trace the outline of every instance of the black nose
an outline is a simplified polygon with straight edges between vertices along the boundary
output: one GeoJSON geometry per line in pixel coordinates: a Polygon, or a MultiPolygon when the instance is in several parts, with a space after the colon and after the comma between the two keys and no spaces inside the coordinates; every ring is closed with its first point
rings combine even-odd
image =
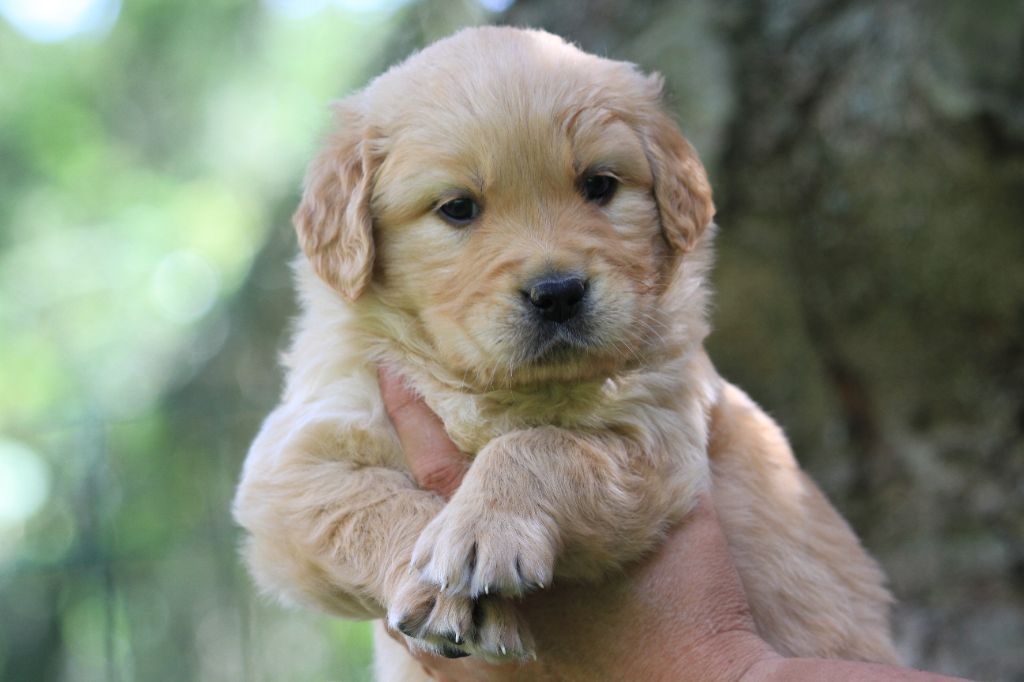
{"type": "Polygon", "coordinates": [[[579,311],[587,290],[587,280],[577,276],[554,275],[542,278],[534,282],[524,294],[545,320],[556,322],[564,322],[575,316],[579,311]]]}

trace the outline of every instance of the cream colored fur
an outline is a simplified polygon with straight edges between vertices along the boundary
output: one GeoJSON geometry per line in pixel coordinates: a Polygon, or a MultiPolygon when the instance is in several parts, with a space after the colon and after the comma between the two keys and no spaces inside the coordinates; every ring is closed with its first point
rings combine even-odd
{"type": "MultiPolygon", "coordinates": [[[[248,532],[247,561],[260,587],[284,600],[352,618],[384,618],[414,635],[406,643],[440,652],[453,646],[492,659],[529,655],[532,644],[511,597],[547,586],[554,579],[595,580],[647,552],[710,484],[759,628],[768,641],[786,654],[893,661],[882,575],[847,526],[796,464],[779,428],[739,390],[720,379],[703,351],[714,210],[703,166],[660,106],[660,81],[624,64],[587,55],[543,32],[486,28],[464,31],[411,57],[338,106],[339,127],[312,165],[295,222],[305,254],[295,265],[303,311],[285,361],[289,379],[280,405],[268,418],[250,450],[235,503],[235,517],[248,532]],[[381,361],[398,368],[441,418],[456,445],[476,458],[450,503],[415,487],[382,404],[375,373],[381,361]],[[529,278],[552,268],[586,273],[595,314],[591,348],[556,362],[532,362],[524,356],[520,290],[529,278]],[[474,224],[457,228],[438,217],[437,206],[455,196],[472,196],[484,207],[474,224]],[[614,174],[620,185],[606,206],[581,198],[580,178],[595,172],[614,174]]],[[[410,661],[383,661],[382,670],[418,670],[410,661]]],[[[405,655],[388,643],[378,644],[388,657],[405,655]]],[[[403,679],[414,673],[382,672],[383,679],[403,679]]]]}

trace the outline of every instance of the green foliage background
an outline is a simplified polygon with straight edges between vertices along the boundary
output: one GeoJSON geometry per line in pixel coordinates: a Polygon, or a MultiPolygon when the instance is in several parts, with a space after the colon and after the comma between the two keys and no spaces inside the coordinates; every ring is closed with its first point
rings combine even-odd
{"type": "MultiPolygon", "coordinates": [[[[253,595],[236,556],[228,505],[245,446],[276,392],[274,367],[265,384],[253,384],[241,367],[231,397],[197,411],[189,395],[180,396],[241,323],[231,301],[260,291],[243,292],[255,256],[272,233],[285,234],[305,162],[327,120],[325,104],[359,83],[395,25],[396,15],[386,10],[325,8],[305,16],[287,16],[269,5],[231,0],[143,1],[125,3],[111,31],[55,43],[36,43],[0,23],[0,371],[0,500],[0,580],[0,678],[15,680],[366,679],[370,645],[367,626],[288,612],[253,595]]],[[[262,332],[275,345],[284,317],[262,332]]],[[[280,272],[279,290],[287,290],[287,274],[280,272]]]]}

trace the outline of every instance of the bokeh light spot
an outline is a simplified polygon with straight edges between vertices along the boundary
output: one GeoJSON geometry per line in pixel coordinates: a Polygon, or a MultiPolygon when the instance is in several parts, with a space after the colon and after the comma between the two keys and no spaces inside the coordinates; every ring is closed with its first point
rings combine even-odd
{"type": "Polygon", "coordinates": [[[197,320],[210,310],[218,295],[220,286],[217,274],[206,259],[193,251],[179,251],[166,256],[158,265],[151,282],[151,291],[152,299],[160,313],[170,321],[185,324],[197,320]]]}
{"type": "Polygon", "coordinates": [[[487,10],[496,13],[500,13],[506,11],[514,4],[515,0],[478,0],[479,4],[487,10]]]}
{"type": "Polygon", "coordinates": [[[50,485],[50,474],[48,466],[40,456],[23,444],[10,440],[0,438],[0,524],[13,526],[23,523],[33,516],[44,504],[48,496],[50,485]]]}
{"type": "MultiPolygon", "coordinates": [[[[264,4],[274,12],[292,18],[302,18],[315,14],[328,6],[333,5],[344,11],[356,13],[383,12],[392,12],[409,3],[412,0],[264,0],[264,4]]],[[[492,0],[492,2],[502,2],[502,0],[492,0]]]]}
{"type": "Polygon", "coordinates": [[[121,7],[120,0],[0,0],[0,14],[16,29],[24,35],[39,42],[59,42],[81,34],[100,32],[107,30],[115,23],[121,7]]]}

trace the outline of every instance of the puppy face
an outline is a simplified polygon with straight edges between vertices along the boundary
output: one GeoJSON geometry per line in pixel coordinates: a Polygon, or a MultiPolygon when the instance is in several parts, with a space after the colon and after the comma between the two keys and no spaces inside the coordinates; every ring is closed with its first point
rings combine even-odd
{"type": "Polygon", "coordinates": [[[379,303],[410,318],[444,366],[476,382],[501,385],[602,376],[643,360],[664,327],[660,302],[681,256],[698,240],[713,213],[706,177],[694,153],[659,106],[660,81],[640,75],[631,65],[588,56],[547,33],[490,28],[466,31],[433,46],[385,74],[363,92],[340,105],[341,129],[311,168],[303,203],[295,216],[300,238],[319,275],[352,300],[368,292],[379,303]]]}

